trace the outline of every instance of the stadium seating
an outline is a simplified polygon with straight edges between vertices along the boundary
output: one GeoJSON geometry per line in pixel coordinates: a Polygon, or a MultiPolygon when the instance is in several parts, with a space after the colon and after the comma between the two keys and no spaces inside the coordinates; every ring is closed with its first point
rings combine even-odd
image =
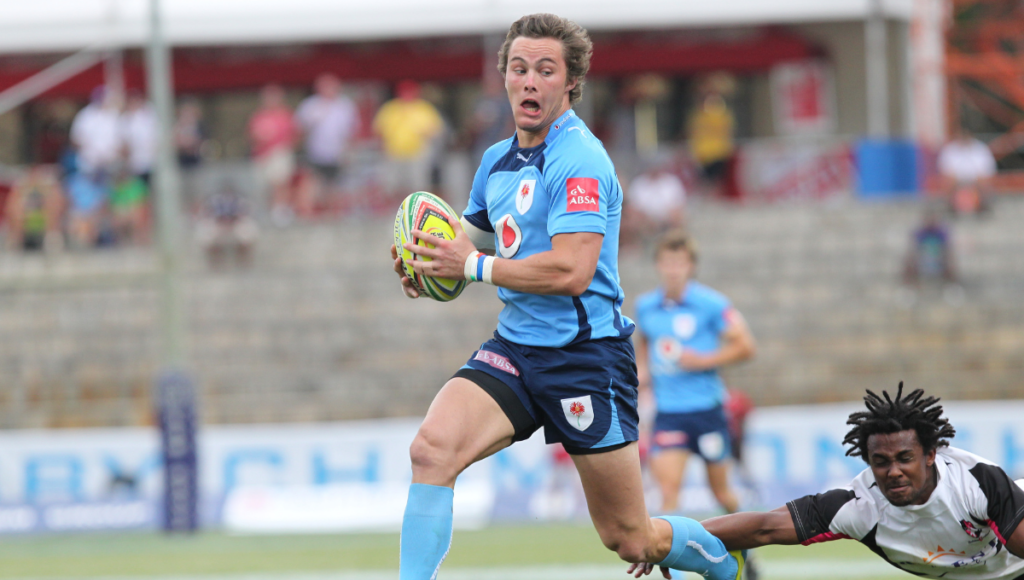
{"type": "MultiPolygon", "coordinates": [[[[893,387],[900,378],[947,398],[1022,398],[1018,378],[1024,374],[1024,262],[1018,253],[1024,198],[1000,199],[990,220],[957,222],[953,231],[966,295],[961,305],[950,304],[939,292],[923,292],[913,301],[900,282],[901,264],[922,209],[915,203],[860,204],[849,200],[832,204],[743,207],[698,203],[692,209],[693,228],[701,248],[699,278],[730,295],[749,321],[760,345],[756,360],[726,373],[729,384],[747,390],[759,405],[858,399],[865,388],[893,387]]],[[[210,423],[316,421],[422,414],[439,386],[492,331],[500,306],[491,288],[476,284],[449,304],[403,299],[385,254],[391,237],[391,217],[263,231],[251,271],[210,272],[197,248],[189,248],[187,286],[192,364],[201,383],[203,419],[210,423]]],[[[120,250],[44,257],[3,254],[0,265],[0,428],[146,424],[151,420],[150,387],[158,356],[157,260],[150,250],[120,250]]],[[[635,250],[622,255],[623,284],[630,299],[655,284],[649,255],[635,250]]]]}

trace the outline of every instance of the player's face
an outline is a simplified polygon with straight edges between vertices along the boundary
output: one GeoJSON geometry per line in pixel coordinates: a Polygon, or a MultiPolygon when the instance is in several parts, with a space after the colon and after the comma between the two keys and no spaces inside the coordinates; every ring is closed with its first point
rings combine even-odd
{"type": "Polygon", "coordinates": [[[692,274],[693,270],[693,265],[689,251],[685,249],[677,250],[662,250],[658,255],[656,262],[656,268],[663,285],[670,288],[681,288],[688,281],[692,274]]]}
{"type": "Polygon", "coordinates": [[[563,47],[561,41],[551,38],[537,38],[517,37],[510,46],[505,83],[517,129],[521,130],[519,138],[522,145],[524,138],[523,131],[530,133],[545,133],[548,126],[569,108],[569,91],[576,86],[576,81],[567,84],[567,70],[563,54],[563,47]]]}
{"type": "Polygon", "coordinates": [[[905,430],[895,433],[870,435],[867,441],[868,461],[880,490],[889,502],[896,506],[919,505],[927,501],[935,487],[934,463],[935,459],[935,450],[925,453],[914,430],[905,430]]]}

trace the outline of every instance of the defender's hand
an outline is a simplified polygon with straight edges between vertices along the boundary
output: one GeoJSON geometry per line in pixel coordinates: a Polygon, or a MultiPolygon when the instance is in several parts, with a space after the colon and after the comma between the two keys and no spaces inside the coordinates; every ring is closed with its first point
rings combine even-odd
{"type": "Polygon", "coordinates": [[[446,240],[418,230],[413,230],[411,234],[413,238],[435,246],[434,249],[408,242],[402,247],[413,253],[415,257],[411,264],[416,273],[428,276],[459,280],[465,279],[464,271],[467,258],[473,253],[477,252],[476,247],[465,232],[457,219],[449,222],[455,233],[455,238],[451,240],[446,240]],[[432,261],[423,261],[420,257],[430,258],[432,261]]]}
{"type": "Polygon", "coordinates": [[[392,243],[391,250],[391,255],[394,262],[394,271],[399,275],[403,292],[408,298],[414,299],[419,297],[419,293],[412,284],[412,282],[406,275],[402,265],[402,260],[399,256],[395,245],[392,243]]]}
{"type": "MultiPolygon", "coordinates": [[[[627,574],[633,574],[635,578],[640,578],[645,575],[650,575],[656,565],[652,563],[635,563],[630,565],[627,570],[627,574]]],[[[659,565],[659,567],[662,575],[665,580],[672,580],[670,569],[659,565]]]]}

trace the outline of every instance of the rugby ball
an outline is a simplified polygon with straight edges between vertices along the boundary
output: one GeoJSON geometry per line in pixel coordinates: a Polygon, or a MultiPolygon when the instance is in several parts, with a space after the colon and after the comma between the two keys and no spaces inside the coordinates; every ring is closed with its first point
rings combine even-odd
{"type": "MultiPolygon", "coordinates": [[[[413,254],[403,248],[403,244],[414,239],[410,233],[415,230],[419,230],[442,239],[453,239],[455,234],[451,223],[459,219],[457,213],[441,198],[429,192],[416,192],[409,195],[402,203],[396,215],[394,226],[394,243],[400,254],[404,271],[420,294],[442,302],[456,299],[469,283],[465,279],[456,280],[437,278],[417,274],[412,267],[413,254]]],[[[432,248],[434,245],[426,244],[421,240],[415,240],[415,244],[432,248]]],[[[418,257],[422,260],[431,261],[426,257],[418,257]]]]}

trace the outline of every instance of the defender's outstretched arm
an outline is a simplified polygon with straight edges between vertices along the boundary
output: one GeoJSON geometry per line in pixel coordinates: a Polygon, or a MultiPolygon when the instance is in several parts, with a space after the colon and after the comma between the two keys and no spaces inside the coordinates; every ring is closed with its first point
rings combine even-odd
{"type": "Polygon", "coordinates": [[[701,522],[705,529],[723,542],[728,550],[750,549],[768,545],[794,545],[800,543],[792,517],[787,507],[784,506],[768,512],[741,512],[712,518],[701,522]]]}

